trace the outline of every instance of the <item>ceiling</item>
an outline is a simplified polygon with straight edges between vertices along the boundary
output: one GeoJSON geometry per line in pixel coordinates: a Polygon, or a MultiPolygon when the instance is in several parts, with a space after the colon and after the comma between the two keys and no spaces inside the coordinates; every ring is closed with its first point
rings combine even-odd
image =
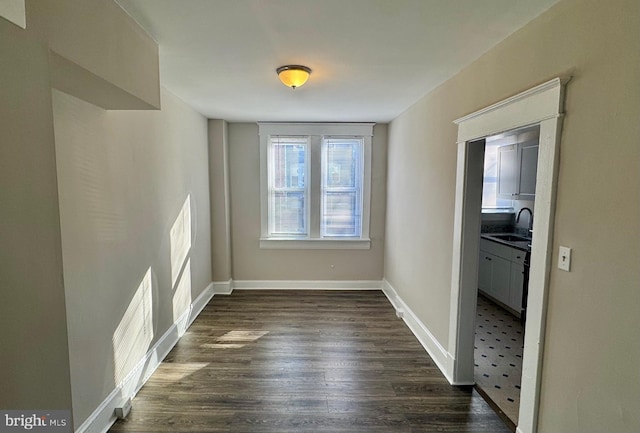
{"type": "Polygon", "coordinates": [[[253,121],[390,121],[431,90],[454,75],[503,39],[554,4],[558,0],[117,0],[121,7],[139,23],[159,44],[161,81],[164,86],[208,118],[224,119],[232,122],[253,121]],[[314,70],[307,84],[295,90],[285,87],[277,79],[276,68],[288,64],[302,64],[314,70]]]}

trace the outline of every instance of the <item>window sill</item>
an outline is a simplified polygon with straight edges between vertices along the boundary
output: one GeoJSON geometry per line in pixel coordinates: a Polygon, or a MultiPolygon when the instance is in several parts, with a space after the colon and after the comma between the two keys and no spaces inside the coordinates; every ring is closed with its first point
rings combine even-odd
{"type": "Polygon", "coordinates": [[[365,239],[302,239],[270,238],[260,238],[260,249],[312,249],[335,250],[343,249],[350,250],[366,250],[370,249],[371,239],[365,239]]]}

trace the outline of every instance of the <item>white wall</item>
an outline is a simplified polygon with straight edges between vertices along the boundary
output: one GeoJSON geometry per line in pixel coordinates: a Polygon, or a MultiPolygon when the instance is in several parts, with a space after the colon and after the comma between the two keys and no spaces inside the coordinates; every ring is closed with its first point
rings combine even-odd
{"type": "MultiPolygon", "coordinates": [[[[90,101],[89,95],[100,94],[101,100],[114,98],[107,92],[98,92],[97,86],[108,85],[110,93],[123,92],[130,98],[120,97],[139,109],[160,108],[160,86],[158,45],[114,0],[59,0],[53,1],[27,0],[27,30],[46,42],[51,51],[74,64],[79,70],[72,70],[70,74],[77,80],[73,83],[66,82],[70,93],[90,101]],[[76,76],[81,70],[85,71],[85,75],[76,76]]],[[[64,82],[64,77],[58,77],[54,70],[52,83],[55,88],[58,78],[64,82]]],[[[51,67],[56,68],[58,63],[52,62],[51,67]]]]}
{"type": "Polygon", "coordinates": [[[258,124],[232,123],[228,126],[229,148],[229,162],[231,204],[232,258],[233,280],[382,280],[383,271],[384,231],[386,185],[386,154],[387,124],[379,124],[374,127],[374,135],[372,141],[371,223],[370,228],[371,250],[281,250],[259,249],[260,231],[260,162],[258,124]]]}
{"type": "Polygon", "coordinates": [[[71,393],[65,293],[51,94],[51,87],[61,84],[68,86],[71,93],[93,98],[96,102],[116,108],[159,107],[158,47],[153,40],[112,0],[60,0],[52,1],[29,0],[25,2],[11,1],[12,7],[25,5],[26,28],[21,28],[0,17],[0,210],[0,289],[3,294],[0,311],[3,328],[0,355],[0,407],[7,409],[71,409],[71,393]]]}
{"type": "Polygon", "coordinates": [[[549,303],[543,365],[539,432],[640,432],[640,343],[640,242],[640,145],[640,3],[634,0],[612,2],[565,0],[541,15],[419,101],[390,124],[389,147],[385,277],[443,346],[448,342],[456,156],[456,128],[451,121],[559,75],[574,75],[567,88],[566,111],[562,136],[553,250],[555,262],[559,245],[573,247],[572,272],[551,269],[549,303]]]}
{"type": "Polygon", "coordinates": [[[230,213],[229,174],[229,158],[228,125],[226,121],[217,119],[208,119],[209,166],[211,213],[212,265],[213,281],[218,283],[227,282],[232,279],[231,256],[231,235],[230,231],[231,223],[230,213]]]}
{"type": "Polygon", "coordinates": [[[50,86],[47,74],[48,56],[47,49],[36,40],[27,36],[24,30],[0,18],[0,157],[0,291],[2,298],[0,305],[0,322],[2,326],[0,341],[0,407],[7,409],[39,408],[69,409],[71,400],[62,260],[50,86]]]}
{"type": "Polygon", "coordinates": [[[56,156],[59,188],[63,262],[68,323],[73,411],[76,427],[82,423],[184,311],[187,306],[211,283],[211,260],[207,125],[206,119],[167,91],[162,91],[162,111],[107,111],[71,96],[54,90],[53,99],[56,156]]]}

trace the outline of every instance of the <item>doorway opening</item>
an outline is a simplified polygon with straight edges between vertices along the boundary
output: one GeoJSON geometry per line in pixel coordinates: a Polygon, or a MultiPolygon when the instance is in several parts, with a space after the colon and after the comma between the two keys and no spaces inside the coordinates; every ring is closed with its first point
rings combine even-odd
{"type": "Polygon", "coordinates": [[[473,146],[484,146],[483,179],[480,220],[481,224],[479,244],[478,285],[474,349],[474,378],[476,388],[513,430],[518,423],[524,342],[524,326],[526,319],[529,267],[532,246],[532,232],[535,207],[535,190],[539,141],[539,125],[487,137],[473,146]]]}
{"type": "Polygon", "coordinates": [[[532,242],[536,247],[532,249],[529,277],[529,291],[526,316],[521,387],[517,433],[532,433],[536,431],[540,390],[549,273],[552,265],[552,239],[564,88],[568,80],[556,78],[484,109],[478,111],[455,121],[458,126],[458,158],[456,178],[456,199],[455,203],[449,347],[450,360],[449,369],[453,384],[474,384],[474,350],[481,223],[480,218],[484,146],[473,145],[488,137],[514,130],[536,125],[540,126],[540,134],[537,177],[535,184],[536,192],[536,216],[532,242]]]}

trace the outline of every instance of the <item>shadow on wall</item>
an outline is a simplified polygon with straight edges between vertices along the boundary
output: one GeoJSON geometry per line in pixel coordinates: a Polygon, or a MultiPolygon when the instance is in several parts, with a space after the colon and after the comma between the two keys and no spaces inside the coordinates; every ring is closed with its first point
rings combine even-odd
{"type": "MultiPolygon", "coordinates": [[[[157,293],[157,288],[153,283],[153,271],[151,265],[145,273],[113,335],[112,340],[114,363],[114,383],[118,386],[122,386],[123,382],[141,384],[144,379],[146,365],[142,368],[137,368],[140,361],[144,359],[151,346],[154,336],[154,301],[153,292],[157,293]],[[131,378],[130,375],[139,375],[131,378]]],[[[191,292],[191,267],[189,254],[192,246],[191,200],[189,193],[169,232],[171,267],[171,280],[173,323],[178,324],[178,335],[182,336],[186,330],[190,313],[192,299],[191,292]]],[[[157,354],[153,353],[146,364],[158,362],[157,354]]]]}
{"type": "Polygon", "coordinates": [[[92,241],[101,243],[124,242],[132,235],[128,230],[127,207],[127,189],[123,183],[125,177],[119,162],[128,157],[129,150],[120,146],[109,146],[106,132],[109,127],[109,112],[54,89],[52,93],[54,105],[54,124],[58,171],[66,178],[68,175],[73,182],[69,182],[62,191],[68,197],[67,202],[82,212],[87,231],[92,241]],[[86,114],[80,122],[80,113],[86,114]]]}
{"type": "Polygon", "coordinates": [[[154,334],[153,327],[153,315],[152,310],[153,304],[152,270],[150,266],[144,276],[112,337],[114,360],[114,380],[116,384],[121,383],[127,375],[145,355],[153,339],[154,334]]]}
{"type": "MultiPolygon", "coordinates": [[[[207,367],[209,363],[177,363],[161,364],[161,355],[156,347],[151,346],[154,339],[154,292],[158,297],[158,283],[154,284],[153,271],[150,265],[145,274],[113,335],[114,380],[120,391],[119,397],[124,400],[134,395],[158,364],[154,380],[170,384],[190,377],[207,367]]],[[[174,331],[179,338],[185,333],[192,313],[191,256],[194,234],[192,228],[192,208],[191,195],[188,194],[169,231],[172,304],[174,331]]],[[[228,331],[210,343],[201,345],[203,349],[236,349],[254,343],[268,333],[269,331],[240,329],[228,331]]]]}
{"type": "MultiPolygon", "coordinates": [[[[190,255],[192,243],[191,214],[191,198],[188,194],[186,199],[170,231],[171,270],[173,298],[172,297],[173,311],[173,321],[175,324],[188,309],[190,313],[192,299],[191,292],[191,268],[190,255]]],[[[180,321],[179,330],[179,335],[182,336],[186,330],[186,325],[189,321],[180,321]]]]}

